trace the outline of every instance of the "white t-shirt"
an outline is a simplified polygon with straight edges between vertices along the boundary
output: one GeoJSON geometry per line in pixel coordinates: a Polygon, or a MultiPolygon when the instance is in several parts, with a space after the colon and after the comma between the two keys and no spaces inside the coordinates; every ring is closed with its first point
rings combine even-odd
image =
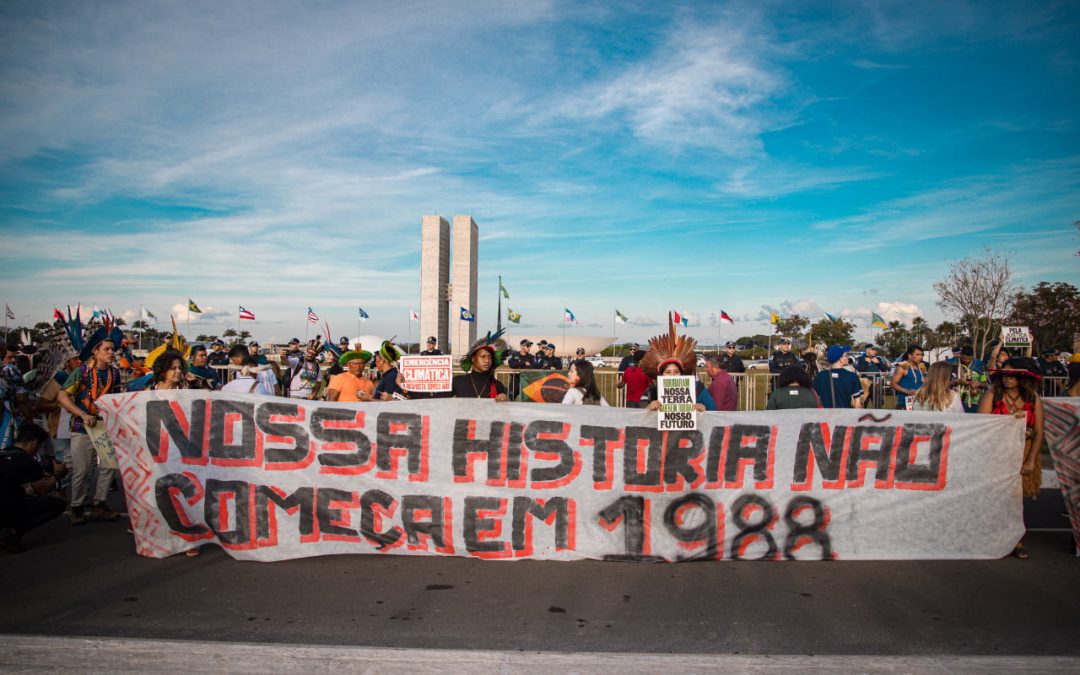
{"type": "MultiPolygon", "coordinates": [[[[964,413],[965,411],[961,397],[957,391],[950,391],[951,399],[949,404],[942,412],[953,412],[964,413]]],[[[913,402],[912,407],[913,410],[931,411],[935,410],[928,405],[918,402],[913,402]]],[[[914,399],[914,395],[908,398],[914,399]]]]}
{"type": "MultiPolygon", "coordinates": [[[[572,405],[584,405],[584,393],[580,388],[572,387],[567,390],[562,401],[563,404],[572,405]]],[[[601,396],[599,403],[600,406],[609,407],[609,405],[605,399],[601,396]]]]}
{"type": "MultiPolygon", "coordinates": [[[[259,373],[258,380],[250,376],[238,375],[231,381],[224,386],[221,391],[225,392],[240,393],[249,393],[268,396],[276,396],[273,384],[267,384],[264,378],[262,377],[263,373],[259,373]],[[257,382],[253,391],[251,386],[257,382]]],[[[271,371],[271,379],[273,375],[271,371]]]]}

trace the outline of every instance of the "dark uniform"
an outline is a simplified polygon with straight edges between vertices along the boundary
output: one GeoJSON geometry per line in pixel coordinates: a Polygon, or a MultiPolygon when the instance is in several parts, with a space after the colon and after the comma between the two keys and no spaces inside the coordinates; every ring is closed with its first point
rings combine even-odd
{"type": "Polygon", "coordinates": [[[774,351],[769,361],[769,367],[770,373],[777,374],[787,367],[793,365],[802,365],[802,359],[794,353],[790,351],[786,353],[779,349],[774,351]]]}
{"type": "Polygon", "coordinates": [[[537,357],[527,353],[523,354],[519,351],[509,356],[506,363],[509,368],[523,370],[536,368],[537,357]]]}
{"type": "Polygon", "coordinates": [[[729,373],[744,373],[746,369],[741,357],[736,354],[729,355],[726,353],[721,353],[718,358],[719,367],[729,373]]]}
{"type": "Polygon", "coordinates": [[[1040,371],[1044,378],[1066,378],[1062,380],[1052,380],[1044,379],[1043,384],[1043,396],[1059,396],[1064,395],[1065,389],[1067,387],[1069,374],[1067,368],[1064,364],[1057,360],[1052,361],[1046,360],[1044,355],[1044,358],[1039,360],[1040,371]]]}
{"type": "Polygon", "coordinates": [[[421,355],[429,356],[444,355],[442,351],[436,347],[436,348],[429,349],[421,351],[420,354],[421,355]]]}

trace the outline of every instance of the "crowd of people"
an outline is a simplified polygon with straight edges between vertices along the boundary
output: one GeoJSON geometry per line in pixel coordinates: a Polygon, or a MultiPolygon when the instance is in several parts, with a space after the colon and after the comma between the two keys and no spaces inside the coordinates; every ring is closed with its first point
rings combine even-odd
{"type": "MultiPolygon", "coordinates": [[[[271,360],[258,345],[189,345],[177,334],[143,359],[134,357],[123,334],[115,327],[103,326],[84,338],[70,331],[67,347],[35,362],[55,373],[23,373],[18,357],[34,350],[0,347],[0,401],[4,415],[0,423],[0,545],[8,551],[20,551],[22,535],[67,510],[73,525],[121,519],[106,501],[110,489],[116,489],[116,471],[100,463],[90,432],[101,422],[97,404],[102,396],[123,391],[196,389],[336,402],[371,402],[449,397],[509,401],[512,394],[495,373],[504,364],[515,370],[564,370],[552,344],[521,341],[516,352],[509,349],[499,333],[489,333],[468,347],[448,393],[410,392],[397,367],[403,352],[389,340],[369,350],[343,337],[336,345],[318,338],[302,346],[299,338],[291,341],[271,360]]],[[[1012,415],[1025,420],[1027,438],[1021,471],[1026,495],[1038,494],[1043,416],[1040,382],[1044,377],[1069,377],[1069,396],[1080,396],[1080,355],[1073,355],[1067,367],[1050,351],[1037,360],[993,344],[988,368],[969,345],[957,347],[952,358],[926,366],[923,348],[913,344],[893,367],[871,343],[853,360],[850,346],[831,345],[822,352],[793,353],[791,341],[784,338],[768,362],[774,377],[765,409],[884,407],[879,387],[871,386],[871,378],[888,379],[899,409],[1012,415]]],[[[619,365],[617,388],[625,390],[626,407],[659,410],[657,377],[698,374],[694,339],[678,335],[670,316],[668,332],[651,339],[646,350],[633,343],[619,365]]],[[[737,410],[739,385],[733,376],[747,371],[732,341],[722,353],[708,355],[704,368],[708,383],[696,379],[695,408],[700,412],[737,410]]],[[[580,348],[566,370],[563,404],[609,406],[600,389],[594,367],[580,348]]],[[[435,337],[431,337],[421,355],[442,355],[435,337]]],[[[1027,556],[1019,545],[1016,555],[1027,556]]]]}

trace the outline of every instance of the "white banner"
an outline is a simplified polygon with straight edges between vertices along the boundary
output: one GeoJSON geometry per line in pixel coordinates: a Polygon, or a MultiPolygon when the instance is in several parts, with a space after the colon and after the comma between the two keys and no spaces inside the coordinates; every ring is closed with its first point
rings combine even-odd
{"type": "Polygon", "coordinates": [[[895,411],[811,410],[699,414],[696,431],[658,431],[655,411],[454,399],[348,404],[193,391],[106,395],[99,403],[120,463],[139,554],[165,557],[204,543],[218,543],[237,559],[268,561],[337,553],[428,554],[504,559],[684,560],[689,559],[910,559],[995,558],[1007,555],[1023,533],[1020,475],[1024,423],[1010,416],[895,411]]]}

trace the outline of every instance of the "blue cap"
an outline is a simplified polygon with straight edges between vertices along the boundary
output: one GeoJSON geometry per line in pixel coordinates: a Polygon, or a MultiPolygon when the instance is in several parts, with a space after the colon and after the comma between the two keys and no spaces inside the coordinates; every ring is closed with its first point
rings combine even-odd
{"type": "Polygon", "coordinates": [[[850,351],[851,347],[834,345],[827,348],[826,357],[830,364],[834,363],[840,360],[846,353],[850,351]]]}

